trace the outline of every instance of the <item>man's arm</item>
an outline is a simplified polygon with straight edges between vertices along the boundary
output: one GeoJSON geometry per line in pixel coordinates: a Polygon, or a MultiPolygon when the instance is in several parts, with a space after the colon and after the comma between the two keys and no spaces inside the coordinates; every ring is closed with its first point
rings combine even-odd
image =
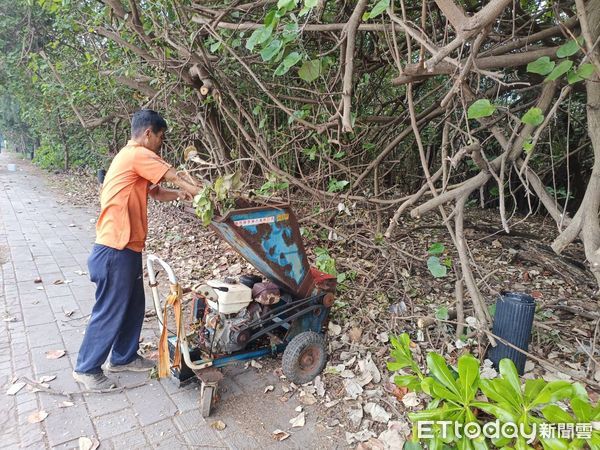
{"type": "Polygon", "coordinates": [[[201,188],[185,180],[177,174],[176,170],[170,167],[163,177],[162,181],[170,182],[180,188],[179,190],[167,189],[157,186],[149,191],[150,196],[159,201],[171,201],[179,199],[188,200],[192,200],[196,194],[200,191],[201,188]]]}

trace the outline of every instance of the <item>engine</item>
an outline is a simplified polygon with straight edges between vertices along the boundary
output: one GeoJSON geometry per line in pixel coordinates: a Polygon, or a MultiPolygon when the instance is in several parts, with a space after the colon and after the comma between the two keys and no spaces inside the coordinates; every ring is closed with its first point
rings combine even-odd
{"type": "Polygon", "coordinates": [[[230,353],[243,349],[248,343],[255,328],[260,326],[256,323],[270,306],[278,303],[281,297],[279,289],[274,283],[263,283],[256,280],[257,276],[247,283],[242,276],[239,283],[236,279],[227,278],[223,280],[211,280],[195,289],[197,295],[194,315],[197,321],[202,322],[198,330],[201,345],[211,354],[230,353]]]}

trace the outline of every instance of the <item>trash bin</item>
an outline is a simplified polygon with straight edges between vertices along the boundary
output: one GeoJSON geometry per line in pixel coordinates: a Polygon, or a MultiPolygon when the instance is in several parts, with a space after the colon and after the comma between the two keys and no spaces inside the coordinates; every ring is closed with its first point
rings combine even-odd
{"type": "Polygon", "coordinates": [[[103,184],[106,174],[106,170],[104,169],[98,169],[97,172],[97,179],[99,183],[99,184],[103,184]]]}
{"type": "MultiPolygon", "coordinates": [[[[532,329],[535,310],[535,301],[530,295],[522,293],[510,292],[506,292],[501,294],[496,303],[496,309],[492,333],[522,350],[527,351],[532,329]]],[[[520,375],[523,374],[526,361],[526,355],[519,351],[503,343],[498,341],[497,346],[490,349],[488,356],[497,368],[500,361],[505,358],[510,358],[514,363],[520,375]]]]}

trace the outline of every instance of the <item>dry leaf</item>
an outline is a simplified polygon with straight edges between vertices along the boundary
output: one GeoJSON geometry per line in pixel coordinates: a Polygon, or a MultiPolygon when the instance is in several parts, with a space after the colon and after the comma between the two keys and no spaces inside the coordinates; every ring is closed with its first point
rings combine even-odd
{"type": "Polygon", "coordinates": [[[69,224],[68,227],[74,227],[77,225],[73,223],[71,224],[69,224]]]}
{"type": "Polygon", "coordinates": [[[74,403],[69,401],[63,401],[57,406],[60,408],[65,408],[69,407],[74,406],[74,403]]]}
{"type": "Polygon", "coordinates": [[[348,333],[350,338],[352,342],[356,343],[360,342],[362,335],[363,331],[361,328],[357,327],[353,327],[348,333]]]}
{"type": "Polygon", "coordinates": [[[42,283],[42,278],[40,277],[38,277],[34,279],[34,283],[38,284],[41,283],[42,283]]]}
{"type": "Polygon", "coordinates": [[[220,431],[224,430],[226,428],[226,424],[222,421],[221,420],[217,420],[217,421],[212,422],[210,426],[214,429],[220,431]]]}
{"type": "Polygon", "coordinates": [[[27,419],[29,423],[38,423],[44,420],[48,417],[48,413],[44,410],[40,410],[29,415],[27,419]]]}
{"type": "Polygon", "coordinates": [[[46,383],[54,380],[58,376],[54,375],[47,375],[39,378],[38,381],[40,383],[46,383]]]}
{"type": "Polygon", "coordinates": [[[35,289],[40,290],[44,290],[44,287],[43,286],[39,286],[35,289]]]}
{"type": "Polygon", "coordinates": [[[391,394],[395,397],[400,401],[402,400],[404,396],[408,393],[408,388],[406,387],[401,387],[396,385],[392,385],[391,388],[391,394]]]}
{"type": "Polygon", "coordinates": [[[290,437],[290,434],[282,430],[277,429],[272,432],[273,438],[274,439],[278,441],[282,441],[290,437]]]}
{"type": "Polygon", "coordinates": [[[79,450],[95,450],[100,446],[100,442],[96,439],[94,438],[80,437],[78,442],[79,446],[79,450]]]}
{"type": "Polygon", "coordinates": [[[342,327],[332,322],[329,322],[328,327],[328,334],[334,336],[336,336],[340,334],[342,330],[342,327]]]}
{"type": "Polygon", "coordinates": [[[311,394],[300,395],[300,402],[305,405],[312,405],[318,402],[315,396],[311,394]]]}
{"type": "Polygon", "coordinates": [[[12,316],[5,316],[4,318],[3,316],[3,321],[6,322],[15,322],[17,321],[16,317],[12,316]]]}
{"type": "MultiPolygon", "coordinates": [[[[357,445],[356,450],[385,450],[386,448],[383,442],[382,443],[379,439],[371,438],[369,440],[365,442],[361,442],[357,445]]],[[[401,447],[386,447],[388,448],[403,448],[401,447]]]]}
{"type": "Polygon", "coordinates": [[[274,386],[270,385],[269,385],[265,387],[264,392],[265,393],[269,392],[274,390],[274,386]]]}
{"type": "Polygon", "coordinates": [[[64,315],[67,317],[70,317],[76,312],[72,310],[66,310],[68,311],[64,311],[64,315]]]}
{"type": "Polygon", "coordinates": [[[64,284],[64,280],[60,279],[56,280],[52,283],[55,285],[59,285],[64,284]]]}
{"type": "Polygon", "coordinates": [[[296,416],[296,417],[289,420],[290,425],[291,423],[292,428],[297,427],[303,427],[305,424],[305,413],[303,412],[296,416]]]}
{"type": "Polygon", "coordinates": [[[14,395],[22,389],[26,384],[25,382],[19,382],[12,384],[7,391],[7,395],[14,395]]]}
{"type": "Polygon", "coordinates": [[[372,419],[377,422],[386,423],[391,419],[391,414],[387,412],[384,408],[379,405],[375,403],[369,402],[364,407],[364,411],[371,415],[372,419]]]}
{"type": "Polygon", "coordinates": [[[302,406],[297,406],[295,409],[296,412],[302,412],[303,408],[302,406]]]}
{"type": "Polygon", "coordinates": [[[420,404],[421,402],[419,398],[417,396],[415,392],[411,392],[407,394],[402,398],[402,400],[403,404],[407,407],[414,407],[420,404]]]}
{"type": "Polygon", "coordinates": [[[89,273],[81,270],[77,270],[73,272],[81,276],[85,275],[89,275],[87,274],[89,273]]]}
{"type": "Polygon", "coordinates": [[[47,352],[46,353],[46,358],[49,359],[58,359],[62,357],[66,354],[66,351],[64,350],[52,350],[47,352]]]}
{"type": "Polygon", "coordinates": [[[257,369],[262,369],[263,366],[261,364],[254,360],[253,359],[250,363],[251,366],[257,369]]]}

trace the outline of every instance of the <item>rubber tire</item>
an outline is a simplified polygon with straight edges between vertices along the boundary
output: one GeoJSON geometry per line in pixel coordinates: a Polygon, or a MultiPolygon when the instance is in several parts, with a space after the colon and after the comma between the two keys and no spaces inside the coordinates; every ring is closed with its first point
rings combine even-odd
{"type": "Polygon", "coordinates": [[[211,409],[214,391],[214,387],[206,386],[202,391],[200,401],[201,416],[205,418],[210,416],[211,409]]]}
{"type": "Polygon", "coordinates": [[[285,349],[282,358],[282,367],[284,375],[291,381],[298,385],[304,384],[310,382],[322,371],[326,364],[327,360],[327,354],[325,342],[323,335],[313,331],[307,331],[299,334],[292,339],[285,349]],[[310,370],[302,369],[300,360],[303,352],[310,347],[318,351],[317,357],[315,362],[310,370]]]}

